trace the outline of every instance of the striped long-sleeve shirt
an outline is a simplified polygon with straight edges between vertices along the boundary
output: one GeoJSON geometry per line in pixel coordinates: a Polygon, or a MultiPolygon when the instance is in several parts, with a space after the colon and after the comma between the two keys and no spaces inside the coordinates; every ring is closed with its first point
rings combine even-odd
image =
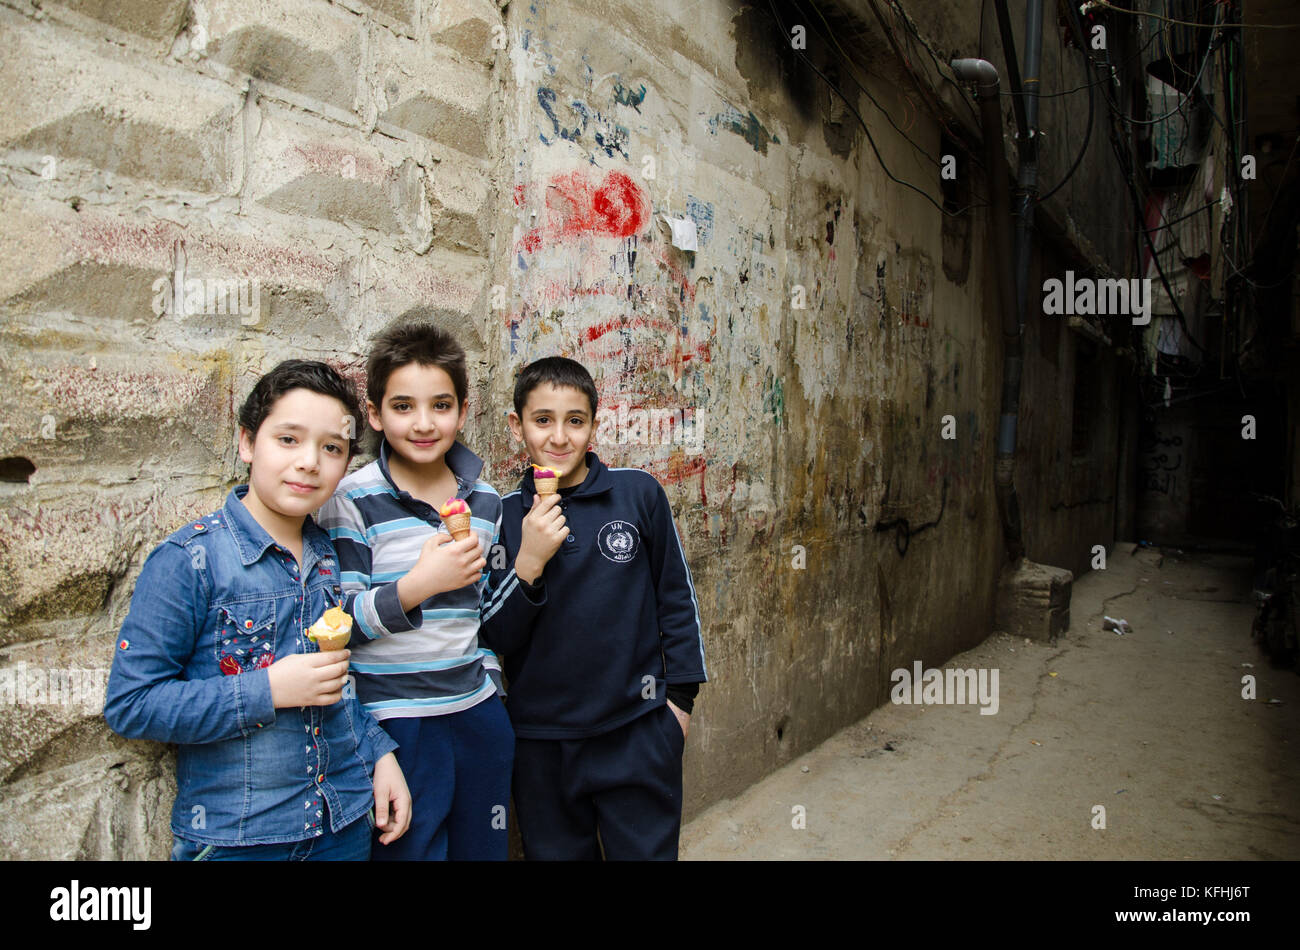
{"type": "MultiPolygon", "coordinates": [[[[501,667],[494,653],[479,646],[479,606],[487,575],[486,569],[475,585],[434,595],[409,611],[402,611],[395,582],[412,569],[426,540],[443,528],[437,509],[396,486],[387,463],[392,448],[383,440],[378,459],[346,477],[316,519],[328,533],[337,551],[346,611],[353,617],[350,668],[361,704],[377,719],[444,715],[472,707],[497,692],[501,667]]],[[[487,557],[500,533],[502,503],[497,491],[479,479],[484,461],[458,441],[450,447],[444,459],[457,480],[457,493],[472,509],[472,526],[487,557]]]]}

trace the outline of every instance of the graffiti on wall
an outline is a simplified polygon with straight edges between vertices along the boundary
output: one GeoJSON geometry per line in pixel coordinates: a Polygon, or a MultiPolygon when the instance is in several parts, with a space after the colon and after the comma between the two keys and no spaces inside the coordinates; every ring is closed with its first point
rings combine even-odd
{"type": "MultiPolygon", "coordinates": [[[[713,329],[706,305],[697,305],[697,282],[686,254],[671,246],[654,224],[652,199],[645,185],[624,171],[582,167],[549,174],[542,181],[517,184],[513,198],[522,226],[514,247],[515,270],[519,283],[518,303],[506,316],[511,359],[520,365],[546,355],[565,355],[584,363],[595,377],[600,404],[622,421],[642,413],[671,417],[689,427],[701,414],[694,381],[696,368],[713,360],[713,329]]],[[[668,484],[706,473],[708,456],[679,440],[629,437],[621,425],[611,443],[597,434],[598,450],[606,461],[618,465],[634,460],[668,484]]],[[[711,226],[712,206],[696,199],[695,210],[704,224],[711,226]]]]}
{"type": "Polygon", "coordinates": [[[1173,497],[1177,492],[1178,474],[1183,466],[1183,441],[1182,436],[1161,431],[1158,427],[1145,431],[1141,449],[1142,459],[1141,464],[1142,490],[1173,497]]]}

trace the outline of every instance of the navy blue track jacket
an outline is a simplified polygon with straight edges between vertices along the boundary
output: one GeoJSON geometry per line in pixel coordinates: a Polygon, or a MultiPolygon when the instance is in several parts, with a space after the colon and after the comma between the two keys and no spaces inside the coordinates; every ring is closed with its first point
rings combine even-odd
{"type": "Polygon", "coordinates": [[[535,600],[513,571],[521,540],[522,519],[535,501],[532,470],[525,474],[519,489],[504,496],[499,546],[488,554],[490,574],[481,607],[480,641],[503,656],[508,685],[507,705],[517,737],[540,739],[585,738],[610,731],[665,703],[665,685],[707,681],[698,603],[666,494],[654,476],[638,469],[608,468],[591,452],[585,454],[589,472],[581,485],[561,491],[561,504],[570,534],[544,568],[535,600]]]}

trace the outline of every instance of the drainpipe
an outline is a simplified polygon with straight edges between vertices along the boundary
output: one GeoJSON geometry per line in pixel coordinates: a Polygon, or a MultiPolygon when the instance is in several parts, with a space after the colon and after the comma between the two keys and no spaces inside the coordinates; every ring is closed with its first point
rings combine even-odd
{"type": "Polygon", "coordinates": [[[1012,561],[1018,560],[1024,552],[1017,495],[1014,482],[1014,466],[1022,360],[1021,328],[1017,308],[1015,273],[1012,254],[1011,215],[1007,168],[1003,146],[998,72],[992,64],[983,59],[955,59],[950,64],[959,80],[975,85],[981,119],[984,159],[991,199],[990,218],[993,234],[995,296],[1001,316],[1004,358],[1002,393],[995,468],[995,486],[1008,557],[1012,561]]]}
{"type": "Polygon", "coordinates": [[[1019,65],[1015,52],[1015,41],[1006,0],[995,0],[995,7],[1012,99],[1012,104],[1020,138],[1026,141],[1029,137],[1029,123],[1026,115],[1024,90],[1019,71],[1019,65]]]}
{"type": "MultiPolygon", "coordinates": [[[[1038,145],[1037,134],[1043,23],[1042,16],[1042,0],[1028,0],[1025,15],[1025,37],[1023,91],[1025,124],[1020,145],[1017,187],[1016,276],[1017,303],[1021,327],[1026,322],[1028,311],[1028,278],[1031,260],[1034,211],[1037,200],[1038,145]]],[[[1005,8],[1005,0],[997,0],[1000,11],[1005,8]]],[[[1007,54],[1014,57],[1014,49],[1007,54]]]]}

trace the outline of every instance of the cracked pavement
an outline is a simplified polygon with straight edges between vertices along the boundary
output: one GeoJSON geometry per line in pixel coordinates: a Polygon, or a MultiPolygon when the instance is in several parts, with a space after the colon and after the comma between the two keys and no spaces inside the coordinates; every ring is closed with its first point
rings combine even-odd
{"type": "Polygon", "coordinates": [[[1108,555],[1107,569],[1086,574],[1073,585],[1070,631],[1051,644],[997,633],[938,668],[999,669],[999,709],[995,715],[980,715],[978,705],[885,705],[729,801],[716,804],[682,828],[681,857],[687,860],[776,859],[1300,859],[1300,675],[1271,667],[1251,639],[1250,560],[1229,555],[1141,549],[1118,543],[1108,555]],[[1127,619],[1133,631],[1125,636],[1102,629],[1102,614],[1127,619]],[[1256,698],[1244,700],[1242,676],[1255,676],[1256,698]]]}

